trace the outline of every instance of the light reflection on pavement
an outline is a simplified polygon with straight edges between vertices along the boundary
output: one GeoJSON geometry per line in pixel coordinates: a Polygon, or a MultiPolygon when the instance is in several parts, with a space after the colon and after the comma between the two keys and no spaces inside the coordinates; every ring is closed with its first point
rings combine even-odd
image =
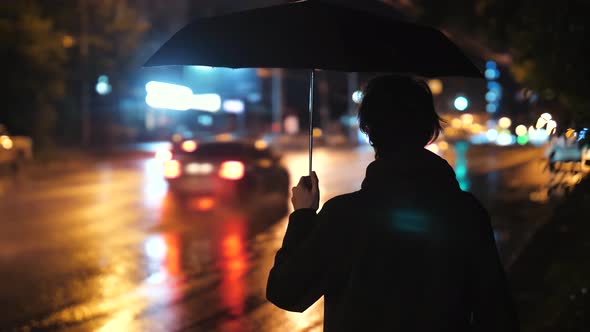
{"type": "MultiPolygon", "coordinates": [[[[323,304],[321,300],[303,314],[285,312],[268,303],[264,297],[266,278],[286,227],[287,202],[279,197],[266,197],[257,204],[242,209],[230,208],[218,201],[209,211],[192,211],[169,195],[158,164],[151,160],[130,160],[102,163],[91,169],[58,176],[41,176],[3,185],[4,193],[0,193],[0,267],[4,282],[0,284],[1,293],[0,330],[48,329],[53,330],[96,331],[321,331],[323,304]]],[[[544,178],[536,169],[537,150],[500,151],[460,145],[446,156],[457,171],[458,176],[492,211],[500,242],[507,257],[528,230],[533,228],[542,209],[524,201],[531,190],[543,184],[544,178]]],[[[338,194],[359,189],[366,166],[374,157],[369,147],[352,150],[317,149],[314,155],[314,168],[319,175],[323,202],[338,194]]],[[[291,171],[292,185],[307,171],[307,153],[287,153],[283,161],[291,171]]]]}

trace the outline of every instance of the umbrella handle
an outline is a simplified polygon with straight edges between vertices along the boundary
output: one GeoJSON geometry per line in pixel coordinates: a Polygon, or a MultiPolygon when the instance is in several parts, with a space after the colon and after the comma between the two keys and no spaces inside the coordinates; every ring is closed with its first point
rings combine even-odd
{"type": "MultiPolygon", "coordinates": [[[[311,178],[312,172],[312,162],[313,140],[313,115],[314,93],[314,83],[315,69],[312,69],[311,72],[310,79],[309,102],[309,175],[311,178]]],[[[309,187],[311,188],[311,182],[309,187]]]]}
{"type": "Polygon", "coordinates": [[[304,186],[305,186],[307,190],[311,191],[312,187],[311,176],[305,176],[303,177],[302,178],[302,182],[304,186]]]}

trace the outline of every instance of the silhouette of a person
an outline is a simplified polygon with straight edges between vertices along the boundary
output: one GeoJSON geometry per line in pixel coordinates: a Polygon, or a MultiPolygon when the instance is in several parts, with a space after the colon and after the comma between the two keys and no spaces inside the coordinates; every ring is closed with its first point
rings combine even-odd
{"type": "Polygon", "coordinates": [[[453,170],[445,160],[425,149],[425,145],[437,138],[441,130],[440,119],[434,110],[432,94],[425,83],[408,77],[390,75],[374,78],[367,86],[359,111],[360,129],[367,134],[377,157],[369,166],[359,191],[338,196],[327,201],[317,215],[319,196],[317,175],[313,174],[311,191],[301,180],[293,190],[292,202],[294,207],[284,239],[268,278],[267,299],[284,310],[303,312],[324,295],[324,331],[450,331],[519,331],[518,321],[492,231],[489,215],[474,196],[460,189],[453,170]]]}

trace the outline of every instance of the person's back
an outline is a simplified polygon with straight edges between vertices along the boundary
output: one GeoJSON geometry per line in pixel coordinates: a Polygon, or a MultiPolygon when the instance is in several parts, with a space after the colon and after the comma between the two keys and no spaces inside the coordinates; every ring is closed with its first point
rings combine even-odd
{"type": "MultiPolygon", "coordinates": [[[[374,125],[376,120],[383,122],[383,118],[364,118],[361,107],[361,128],[373,134],[372,141],[377,153],[377,160],[369,165],[361,191],[336,197],[328,201],[316,217],[314,209],[298,209],[292,214],[285,239],[269,277],[267,297],[278,306],[291,311],[303,311],[321,296],[325,296],[324,331],[515,331],[518,327],[486,212],[470,194],[461,191],[451,167],[442,159],[420,146],[391,145],[384,149],[383,139],[392,140],[374,125]]],[[[389,77],[395,83],[414,84],[406,78],[389,77]]],[[[300,194],[302,188],[294,188],[294,206],[300,194]]],[[[370,84],[364,102],[372,97],[370,84]]]]}

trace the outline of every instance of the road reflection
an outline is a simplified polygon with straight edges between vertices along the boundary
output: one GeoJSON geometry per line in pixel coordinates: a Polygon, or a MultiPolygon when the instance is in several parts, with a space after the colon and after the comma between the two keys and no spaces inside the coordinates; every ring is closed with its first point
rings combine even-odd
{"type": "Polygon", "coordinates": [[[470,145],[466,142],[458,142],[454,145],[455,153],[455,165],[454,167],[456,175],[457,180],[461,189],[465,191],[469,191],[471,186],[470,180],[468,176],[468,170],[467,153],[470,145]]]}
{"type": "MultiPolygon", "coordinates": [[[[153,331],[314,331],[322,328],[323,304],[322,299],[303,314],[284,312],[271,304],[264,298],[266,279],[287,226],[288,203],[286,197],[262,197],[240,208],[214,197],[199,196],[180,201],[170,194],[159,164],[152,160],[134,160],[100,164],[92,169],[22,182],[0,200],[1,223],[0,240],[0,258],[6,263],[1,270],[6,281],[0,291],[5,300],[0,319],[0,330],[153,331]]],[[[532,229],[547,213],[536,205],[526,204],[530,191],[544,185],[547,177],[540,175],[536,161],[543,151],[520,148],[510,150],[457,143],[448,153],[449,162],[453,165],[462,188],[471,190],[491,210],[497,239],[507,254],[517,251],[532,229]]],[[[373,152],[364,148],[352,150],[320,149],[315,152],[314,166],[319,176],[323,202],[337,194],[358,190],[367,164],[373,160],[373,152]]],[[[293,185],[307,172],[307,153],[287,153],[282,161],[288,166],[293,185]]]]}
{"type": "MultiPolygon", "coordinates": [[[[198,196],[179,199],[168,193],[161,199],[157,223],[153,229],[153,234],[145,239],[143,246],[146,273],[145,284],[151,285],[151,291],[165,296],[154,302],[161,304],[164,300],[167,314],[169,318],[168,327],[181,326],[185,322],[192,322],[191,328],[198,330],[243,331],[250,331],[245,322],[248,310],[247,305],[248,298],[255,297],[262,301],[261,294],[253,294],[266,279],[258,277],[254,280],[248,280],[248,274],[254,269],[252,260],[260,259],[253,252],[253,243],[255,238],[287,215],[287,202],[285,197],[270,196],[260,197],[256,203],[243,207],[237,207],[210,196],[198,196]],[[186,311],[187,307],[191,308],[190,317],[186,311]]],[[[145,307],[144,312],[151,310],[145,307]]]]}

